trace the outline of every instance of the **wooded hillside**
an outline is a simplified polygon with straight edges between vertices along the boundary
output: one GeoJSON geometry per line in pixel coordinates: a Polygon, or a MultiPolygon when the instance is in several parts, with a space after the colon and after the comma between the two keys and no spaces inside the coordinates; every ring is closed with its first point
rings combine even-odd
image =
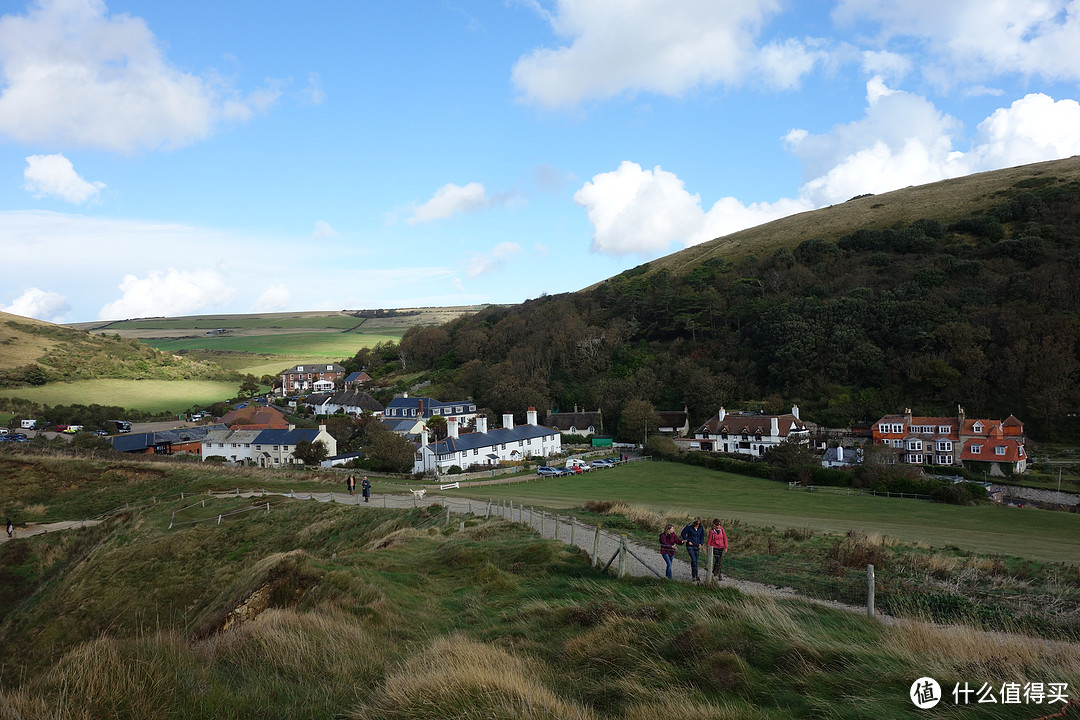
{"type": "Polygon", "coordinates": [[[799,216],[799,232],[791,231],[791,218],[738,234],[739,243],[725,237],[625,272],[585,291],[537,299],[512,308],[493,308],[440,327],[413,328],[395,350],[408,371],[432,370],[439,397],[471,396],[495,412],[523,412],[529,405],[545,409],[602,408],[607,429],[614,430],[624,403],[636,397],[664,410],[688,407],[696,423],[722,407],[779,410],[797,402],[812,420],[837,427],[911,407],[922,414],[954,414],[959,403],[972,415],[1001,418],[1014,413],[1045,438],[1075,435],[1078,423],[1069,416],[1080,408],[1076,379],[1080,361],[1080,161],[1074,158],[936,184],[937,202],[923,187],[852,200],[867,212],[846,211],[847,225],[838,224],[836,207],[799,216]],[[936,215],[905,215],[905,197],[920,198],[912,207],[936,215]],[[889,207],[887,227],[874,220],[876,206],[889,207]],[[827,219],[828,235],[818,234],[818,215],[827,219]],[[783,229],[781,244],[769,232],[783,229]]]}

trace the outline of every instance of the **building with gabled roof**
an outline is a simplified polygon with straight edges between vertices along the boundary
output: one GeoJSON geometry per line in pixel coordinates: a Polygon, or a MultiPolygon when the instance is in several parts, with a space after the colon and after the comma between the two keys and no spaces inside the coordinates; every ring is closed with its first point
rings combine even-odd
{"type": "Polygon", "coordinates": [[[196,426],[144,433],[128,433],[112,436],[106,438],[118,452],[166,455],[171,455],[180,453],[201,454],[203,440],[209,433],[228,429],[222,423],[213,425],[196,426]]]}
{"type": "Polygon", "coordinates": [[[918,465],[957,465],[975,463],[990,463],[989,474],[997,476],[1004,475],[1003,466],[1007,465],[1014,472],[1026,472],[1027,460],[1023,423],[1011,414],[1005,421],[968,418],[963,408],[958,406],[958,415],[941,417],[915,416],[909,408],[902,414],[885,415],[872,428],[873,443],[888,446],[894,450],[895,462],[918,465]]]}
{"type": "Polygon", "coordinates": [[[364,371],[359,371],[348,374],[343,382],[343,386],[347,389],[359,389],[371,382],[374,379],[364,371]]]}
{"type": "Polygon", "coordinates": [[[271,406],[255,405],[243,408],[230,410],[219,421],[232,429],[280,429],[287,428],[289,423],[282,412],[271,406]]]}
{"type": "Polygon", "coordinates": [[[659,420],[659,425],[657,432],[664,435],[679,437],[684,437],[689,434],[690,427],[688,409],[684,406],[683,411],[657,411],[655,413],[659,420]]]}
{"type": "Polygon", "coordinates": [[[439,472],[444,473],[454,466],[464,469],[495,466],[503,462],[524,460],[529,457],[549,457],[561,453],[561,434],[557,429],[538,425],[536,408],[528,408],[526,425],[515,426],[512,413],[503,414],[503,428],[487,430],[487,417],[482,415],[476,416],[476,432],[459,435],[457,421],[451,418],[447,422],[448,438],[429,443],[426,428],[422,430],[422,440],[414,461],[414,473],[432,473],[437,465],[439,472]]]}
{"type": "Polygon", "coordinates": [[[386,405],[383,414],[386,419],[400,419],[417,418],[425,420],[437,415],[448,419],[456,419],[459,424],[472,422],[476,418],[477,410],[475,403],[470,400],[463,400],[448,402],[440,401],[425,397],[409,397],[407,392],[402,397],[396,398],[386,405]]]}
{"type": "Polygon", "coordinates": [[[809,446],[809,429],[800,418],[798,406],[793,406],[791,412],[785,414],[729,413],[723,408],[695,431],[692,437],[675,439],[676,445],[685,449],[740,454],[760,458],[771,448],[789,439],[809,446]]]}
{"type": "Polygon", "coordinates": [[[305,404],[312,408],[315,415],[329,415],[341,412],[348,414],[359,415],[366,412],[377,416],[382,415],[384,407],[367,393],[359,390],[347,389],[328,394],[316,394],[310,395],[304,400],[305,404]]]}
{"type": "Polygon", "coordinates": [[[603,432],[602,414],[600,410],[592,411],[579,410],[576,405],[573,412],[552,412],[547,415],[546,424],[559,430],[563,435],[580,435],[586,437],[603,432]]]}
{"type": "Polygon", "coordinates": [[[344,366],[334,363],[314,363],[310,364],[300,364],[286,370],[280,374],[282,394],[287,394],[297,392],[331,390],[344,380],[346,374],[344,366]]]}
{"type": "Polygon", "coordinates": [[[202,443],[202,453],[203,459],[214,456],[221,456],[232,462],[246,462],[252,459],[252,445],[263,429],[227,429],[208,433],[202,443]]]}

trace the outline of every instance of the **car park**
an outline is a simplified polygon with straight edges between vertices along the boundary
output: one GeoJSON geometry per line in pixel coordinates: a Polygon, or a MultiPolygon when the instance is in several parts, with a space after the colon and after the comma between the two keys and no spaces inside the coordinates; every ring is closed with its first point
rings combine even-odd
{"type": "Polygon", "coordinates": [[[546,477],[557,476],[560,474],[557,469],[558,468],[547,466],[542,466],[537,468],[537,475],[542,477],[546,477]]]}

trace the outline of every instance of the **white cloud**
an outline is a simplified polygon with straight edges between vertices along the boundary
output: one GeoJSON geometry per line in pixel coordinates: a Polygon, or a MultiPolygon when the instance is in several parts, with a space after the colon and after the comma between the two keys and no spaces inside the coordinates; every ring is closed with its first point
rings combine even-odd
{"type": "Polygon", "coordinates": [[[88,182],[77,174],[71,162],[61,153],[51,155],[34,155],[26,157],[27,165],[24,171],[25,187],[37,197],[53,196],[75,204],[80,204],[97,197],[99,193],[106,185],[100,181],[88,182]]]}
{"type": "Polygon", "coordinates": [[[131,274],[125,275],[119,286],[123,296],[101,308],[98,319],[112,320],[143,317],[187,315],[212,307],[225,305],[235,297],[236,291],[228,286],[217,272],[209,270],[185,271],[170,269],[164,273],[152,270],[144,279],[131,274]]]}
{"type": "Polygon", "coordinates": [[[1071,99],[1056,101],[1044,94],[1030,94],[1012,103],[1010,107],[996,110],[978,126],[974,146],[967,161],[971,172],[982,171],[1080,155],[1080,103],[1071,99]]]}
{"type": "Polygon", "coordinates": [[[504,268],[507,261],[512,256],[522,252],[522,247],[515,242],[504,242],[497,245],[486,255],[477,254],[472,256],[467,263],[466,275],[470,280],[482,275],[494,273],[504,268]]]}
{"type": "Polygon", "coordinates": [[[447,218],[459,213],[473,212],[500,204],[509,204],[510,195],[488,196],[484,184],[477,182],[472,182],[462,186],[449,183],[438,189],[430,200],[417,207],[407,222],[413,224],[447,218]]]}
{"type": "Polygon", "coordinates": [[[255,301],[249,312],[257,313],[262,312],[274,312],[286,310],[289,306],[291,295],[287,286],[283,284],[278,284],[266,288],[255,301]]]}
{"type": "Polygon", "coordinates": [[[308,73],[308,84],[302,91],[303,96],[307,102],[313,105],[320,105],[326,100],[326,94],[322,87],[321,75],[318,72],[312,71],[308,73]]]}
{"type": "Polygon", "coordinates": [[[315,223],[315,229],[312,235],[312,239],[317,239],[333,237],[338,237],[339,233],[327,222],[322,220],[317,220],[315,223]]]}
{"type": "Polygon", "coordinates": [[[649,171],[630,161],[623,161],[616,171],[596,175],[574,195],[575,202],[585,207],[594,228],[591,250],[612,255],[632,253],[654,253],[668,250],[673,243],[684,247],[700,243],[729,233],[811,208],[806,201],[783,199],[775,203],[755,203],[746,205],[731,197],[720,199],[707,213],[702,209],[700,195],[687,193],[683,182],[674,174],[657,167],[649,171]]]}
{"type": "Polygon", "coordinates": [[[556,10],[546,15],[556,35],[568,39],[569,44],[556,48],[539,48],[518,59],[511,78],[526,99],[549,108],[573,106],[587,99],[605,99],[627,92],[645,91],[677,96],[697,86],[719,83],[738,84],[750,76],[779,87],[789,88],[822,57],[814,41],[780,40],[760,49],[754,42],[764,23],[782,9],[778,0],[746,0],[720,3],[713,0],[684,0],[674,3],[663,0],[639,0],[631,4],[618,0],[558,0],[556,10]]]}
{"type": "Polygon", "coordinates": [[[863,51],[861,58],[862,70],[866,73],[873,76],[880,76],[892,81],[898,81],[905,77],[912,69],[912,61],[908,56],[888,51],[863,51]]]}
{"type": "Polygon", "coordinates": [[[31,287],[13,301],[11,305],[2,308],[2,312],[53,322],[63,322],[72,308],[64,296],[54,292],[41,290],[35,287],[31,287]]]}
{"type": "Polygon", "coordinates": [[[275,88],[259,89],[242,98],[216,78],[205,78],[174,68],[162,54],[160,43],[141,18],[123,14],[110,15],[103,0],[35,0],[25,15],[0,16],[0,74],[5,82],[0,95],[0,134],[23,143],[46,143],[68,147],[85,147],[129,153],[139,150],[182,146],[203,139],[223,119],[244,120],[276,100],[275,88]]]}
{"type": "Polygon", "coordinates": [[[930,55],[920,65],[928,76],[946,85],[958,80],[971,80],[1003,74],[1016,74],[1068,81],[1080,80],[1080,0],[1040,0],[1036,2],[992,2],[982,0],[840,0],[833,12],[834,20],[842,25],[869,22],[880,28],[878,42],[884,44],[895,38],[916,38],[930,55]]]}

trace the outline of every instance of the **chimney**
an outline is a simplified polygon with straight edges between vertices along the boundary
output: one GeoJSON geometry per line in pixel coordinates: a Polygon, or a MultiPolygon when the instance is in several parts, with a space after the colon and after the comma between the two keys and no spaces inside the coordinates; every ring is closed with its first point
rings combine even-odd
{"type": "Polygon", "coordinates": [[[958,405],[958,416],[959,424],[962,426],[965,421],[966,417],[965,411],[962,407],[958,405]]]}
{"type": "Polygon", "coordinates": [[[288,425],[288,429],[290,432],[296,429],[294,424],[290,424],[288,425]]]}
{"type": "Polygon", "coordinates": [[[319,425],[319,429],[320,433],[323,433],[327,432],[325,423],[323,423],[319,425]]]}
{"type": "Polygon", "coordinates": [[[538,424],[537,419],[537,412],[535,407],[529,407],[527,411],[527,424],[532,426],[536,426],[538,424]]]}
{"type": "Polygon", "coordinates": [[[428,430],[426,426],[422,426],[421,433],[421,448],[426,447],[429,443],[429,439],[428,430]]]}
{"type": "Polygon", "coordinates": [[[792,408],[791,413],[796,419],[801,420],[799,413],[799,409],[798,405],[793,405],[792,408]]]}
{"type": "Polygon", "coordinates": [[[727,414],[725,408],[721,407],[718,414],[718,418],[720,422],[723,422],[727,414]]]}
{"type": "Polygon", "coordinates": [[[487,434],[487,421],[485,415],[479,415],[476,417],[475,424],[476,432],[478,433],[487,434]]]}
{"type": "Polygon", "coordinates": [[[909,429],[913,422],[912,411],[910,408],[905,408],[905,419],[909,429]]]}
{"type": "Polygon", "coordinates": [[[837,462],[843,462],[843,447],[838,445],[837,450],[837,462]]]}
{"type": "Polygon", "coordinates": [[[771,423],[770,434],[774,437],[779,435],[779,422],[777,416],[772,416],[770,419],[771,423]]]}
{"type": "Polygon", "coordinates": [[[513,413],[503,413],[503,427],[506,429],[512,429],[514,426],[514,422],[513,413]]]}
{"type": "Polygon", "coordinates": [[[404,392],[403,394],[403,398],[407,399],[408,397],[408,392],[404,392]]]}
{"type": "Polygon", "coordinates": [[[452,438],[458,438],[458,424],[456,418],[450,417],[452,418],[447,419],[447,428],[448,436],[452,438]]]}

